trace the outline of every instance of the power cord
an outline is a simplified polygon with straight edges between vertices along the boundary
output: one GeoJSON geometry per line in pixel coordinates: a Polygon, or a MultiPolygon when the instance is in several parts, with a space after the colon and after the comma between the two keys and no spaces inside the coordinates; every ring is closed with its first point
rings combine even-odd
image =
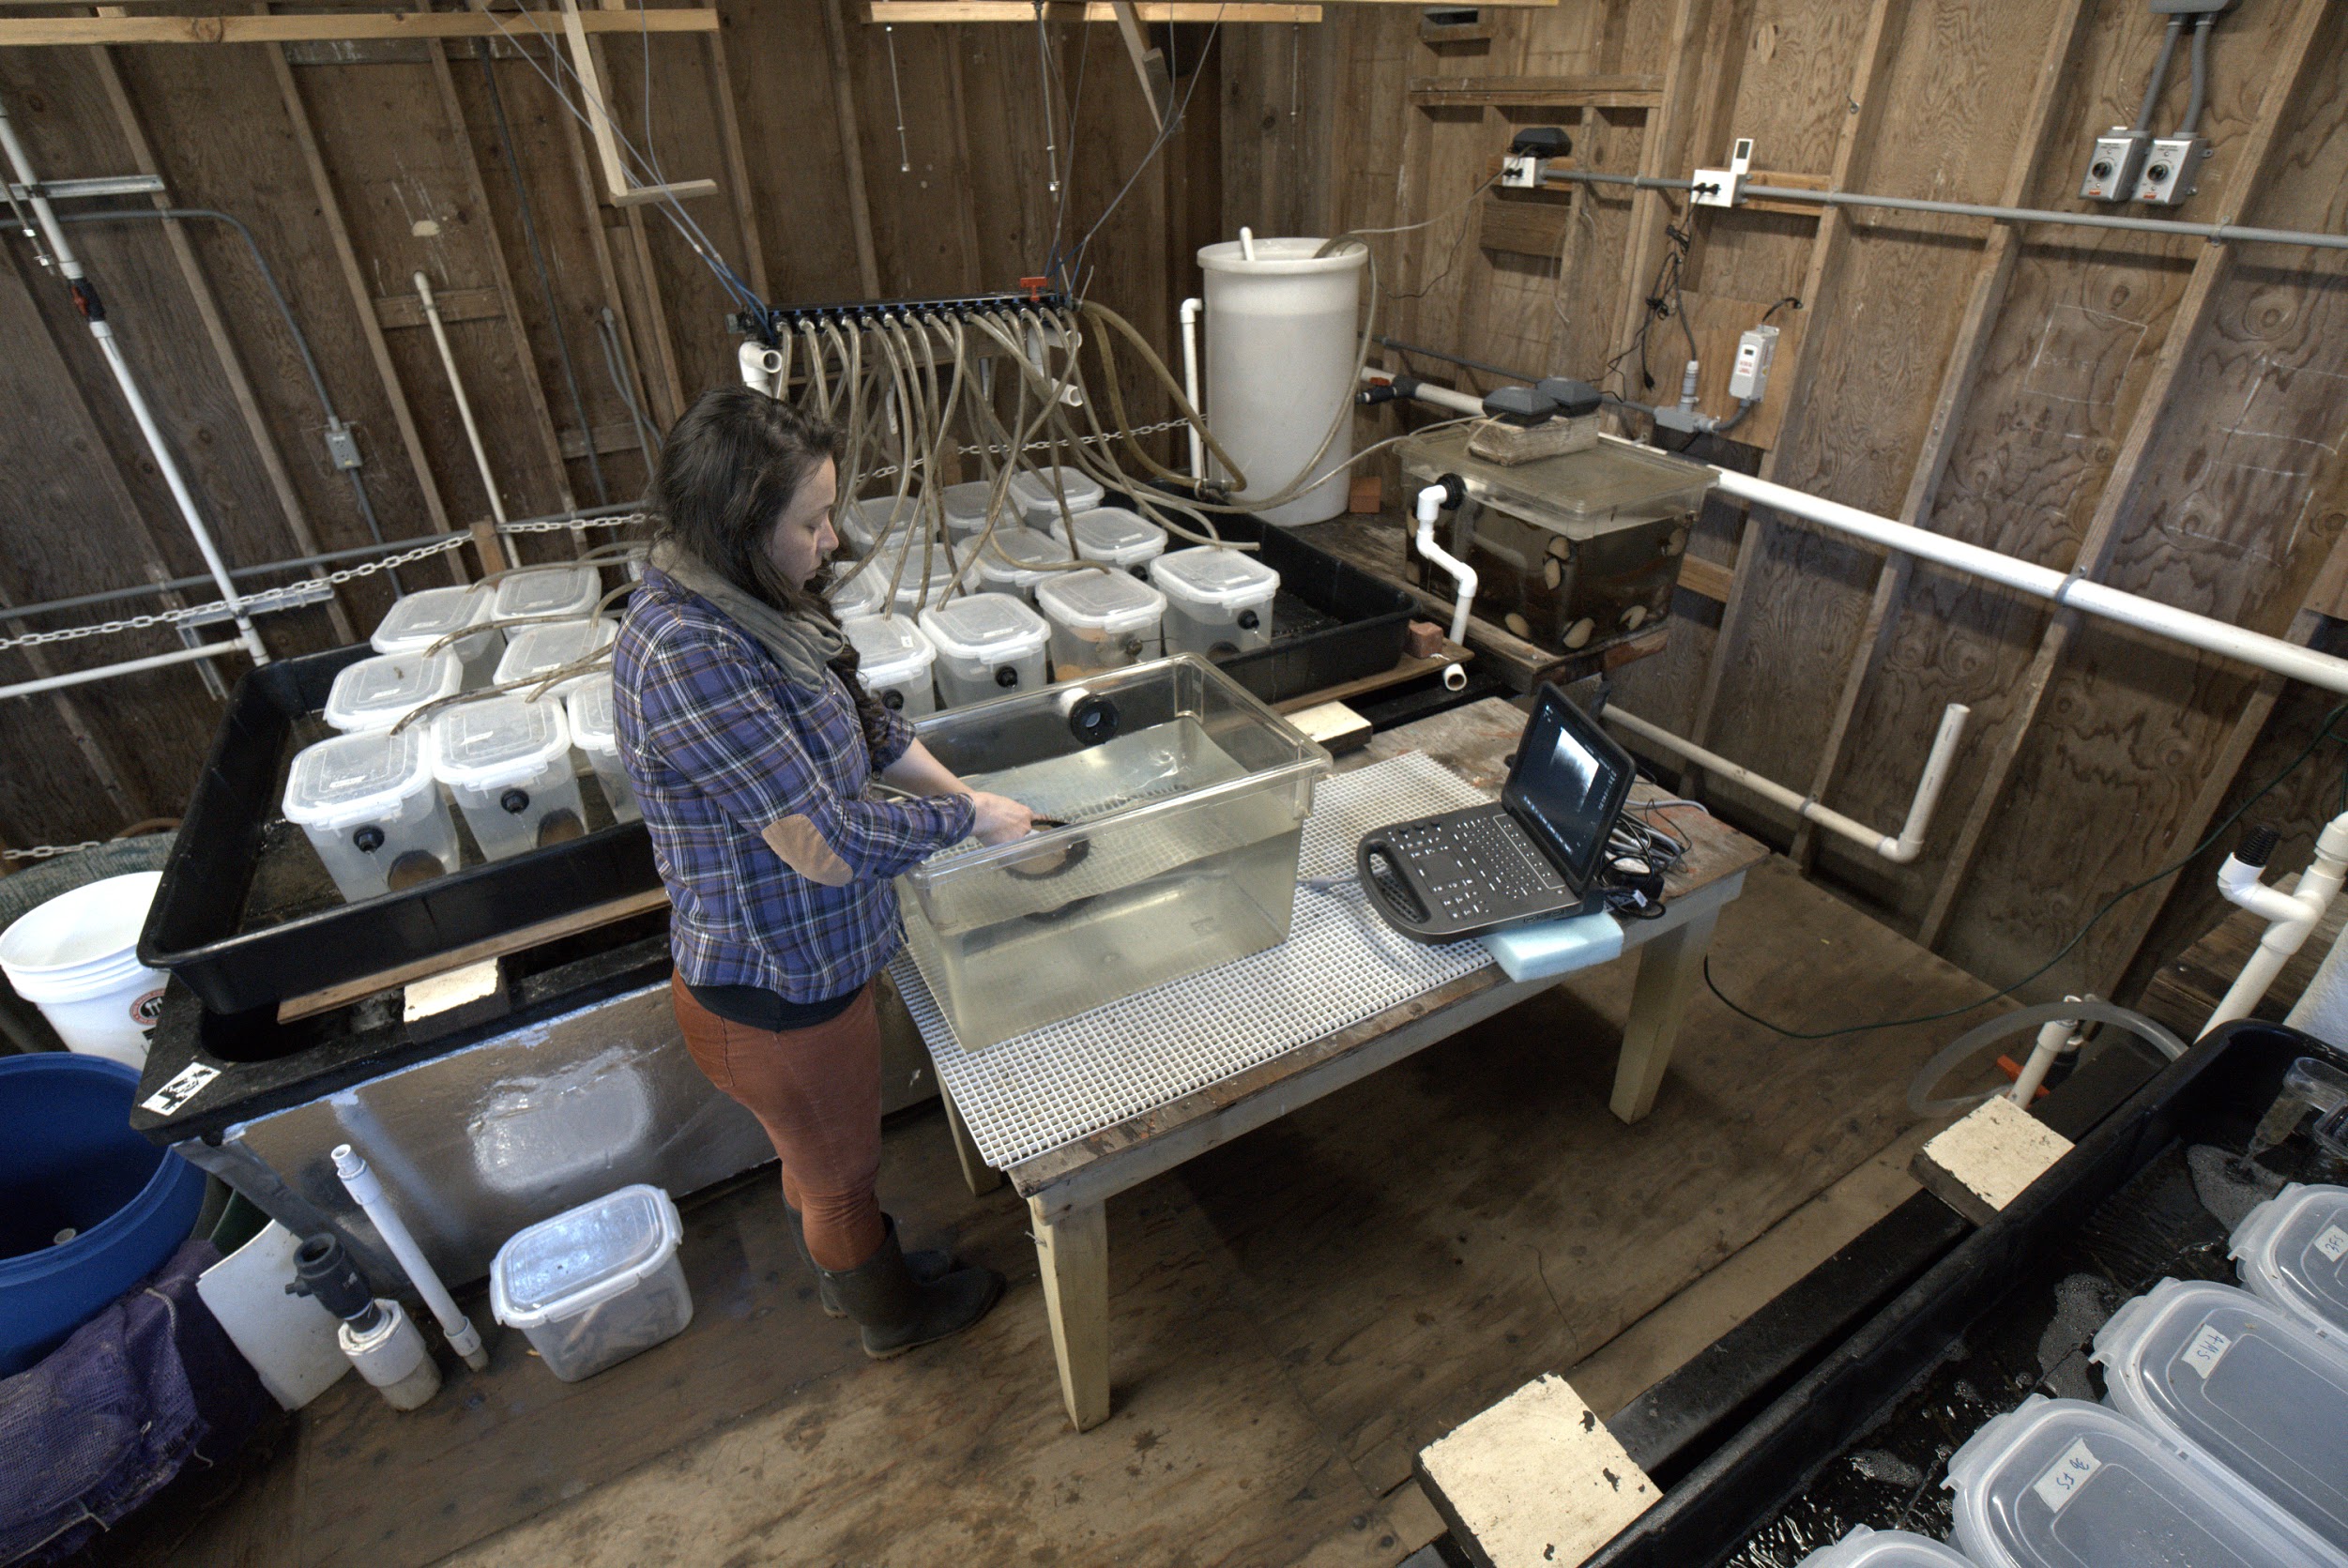
{"type": "MultiPolygon", "coordinates": [[[[2333,708],[2308,745],[2277,774],[2221,820],[2188,854],[2121,890],[2094,912],[2047,961],[2028,974],[1974,1002],[1935,1012],[1821,1031],[1790,1030],[1743,1007],[1721,991],[1712,975],[1709,955],[1703,962],[1704,981],[1715,997],[1737,1015],[1784,1038],[1812,1041],[1950,1019],[2011,994],[2043,976],[2072,951],[2094,927],[2128,897],[2174,874],[2215,846],[2253,805],[2274,790],[2310,759],[2327,738],[2348,744],[2348,738],[2334,733],[2334,727],[2348,711],[2348,702],[2333,708]]],[[[2348,782],[2343,783],[2343,799],[2348,800],[2348,782]]]]}

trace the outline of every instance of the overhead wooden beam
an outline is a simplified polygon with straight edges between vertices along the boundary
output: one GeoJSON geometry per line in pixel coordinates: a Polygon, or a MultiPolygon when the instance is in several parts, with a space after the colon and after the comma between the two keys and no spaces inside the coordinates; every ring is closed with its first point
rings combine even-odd
{"type": "MultiPolygon", "coordinates": [[[[742,243],[743,278],[762,299],[770,297],[770,284],[753,202],[753,194],[723,31],[709,32],[707,60],[722,149],[724,157],[732,207],[742,243]]],[[[716,0],[702,0],[706,8],[716,15],[716,0]]]]}
{"type": "Polygon", "coordinates": [[[1586,107],[1607,109],[1654,109],[1665,100],[1665,79],[1645,73],[1557,77],[1504,76],[1426,77],[1410,79],[1406,89],[1409,101],[1416,107],[1586,107]]]}
{"type": "MultiPolygon", "coordinates": [[[[942,23],[1035,23],[1039,8],[1029,0],[871,0],[865,8],[867,23],[896,24],[942,23]]],[[[1322,8],[1318,4],[1219,4],[1212,0],[1138,0],[1135,9],[1142,23],[1319,23],[1322,8]]],[[[1114,0],[1094,0],[1082,4],[1055,0],[1041,7],[1045,23],[1113,23],[1118,21],[1114,0]]],[[[1497,0],[1509,6],[1555,5],[1557,0],[1497,0]]]]}
{"type": "MultiPolygon", "coordinates": [[[[558,12],[506,12],[494,19],[482,12],[421,10],[355,13],[123,17],[0,18],[0,47],[161,44],[264,44],[496,38],[505,33],[560,32],[565,23],[558,12]]],[[[590,13],[580,20],[586,32],[686,34],[716,31],[719,23],[716,13],[697,8],[652,8],[625,13],[590,13]]]]}
{"type": "Polygon", "coordinates": [[[1137,76],[1155,128],[1162,129],[1171,107],[1171,81],[1164,53],[1150,43],[1135,0],[1112,0],[1115,17],[1125,50],[1137,76]]]}
{"type": "MultiPolygon", "coordinates": [[[[570,48],[572,69],[578,81],[604,178],[607,198],[617,206],[711,195],[719,190],[715,181],[707,178],[644,185],[637,182],[620,156],[619,138],[611,120],[607,96],[602,85],[602,52],[591,45],[586,22],[590,14],[606,23],[622,13],[609,7],[596,13],[583,13],[575,0],[561,0],[560,23],[570,48]]],[[[698,13],[714,20],[715,12],[698,13]]]]}
{"type": "MultiPolygon", "coordinates": [[[[2212,241],[2203,247],[2098,501],[2070,570],[2090,579],[2099,577],[2110,562],[2123,515],[2132,515],[2145,464],[2157,441],[2169,403],[2214,312],[2220,288],[2232,274],[2235,247],[2229,241],[2212,241]]],[[[1976,791],[1924,917],[1917,940],[1930,948],[1944,932],[2057,668],[2079,622],[2078,612],[2059,607],[2049,619],[2022,682],[2012,721],[1999,741],[1988,774],[1976,791]]],[[[2232,210],[2245,213],[2252,207],[2270,173],[2280,125],[2307,79],[2328,0],[2301,0],[2279,62],[2256,119],[2238,148],[2241,190],[2227,193],[2232,210]]]]}

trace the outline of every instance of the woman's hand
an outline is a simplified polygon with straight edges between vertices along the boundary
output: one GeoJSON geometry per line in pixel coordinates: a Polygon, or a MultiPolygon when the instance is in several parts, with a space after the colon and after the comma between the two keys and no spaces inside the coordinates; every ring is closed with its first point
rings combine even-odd
{"type": "Polygon", "coordinates": [[[972,791],[970,796],[975,811],[974,834],[986,845],[997,845],[1027,836],[1032,830],[1033,814],[1027,807],[1006,797],[983,791],[972,791]]]}

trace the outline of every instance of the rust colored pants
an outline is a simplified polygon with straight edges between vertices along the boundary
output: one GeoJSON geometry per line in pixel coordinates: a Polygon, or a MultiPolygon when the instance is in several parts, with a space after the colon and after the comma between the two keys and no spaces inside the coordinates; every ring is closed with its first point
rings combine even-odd
{"type": "Polygon", "coordinates": [[[884,1224],[876,1191],[880,1154],[880,1034],[873,988],[869,984],[841,1014],[809,1028],[766,1031],[722,1019],[701,1005],[681,980],[672,978],[672,1000],[688,1048],[695,1063],[714,1086],[747,1107],[762,1123],[780,1159],[785,1200],[801,1214],[808,1251],[820,1267],[837,1271],[854,1268],[871,1257],[884,1240],[884,1224]]]}

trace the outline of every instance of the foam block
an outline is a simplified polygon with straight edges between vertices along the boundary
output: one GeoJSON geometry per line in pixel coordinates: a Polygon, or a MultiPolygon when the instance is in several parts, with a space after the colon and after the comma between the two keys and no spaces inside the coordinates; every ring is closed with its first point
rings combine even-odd
{"type": "Polygon", "coordinates": [[[1600,912],[1579,917],[1513,927],[1481,937],[1483,944],[1512,982],[1563,975],[1619,956],[1624,947],[1623,929],[1610,914],[1600,912]]]}

